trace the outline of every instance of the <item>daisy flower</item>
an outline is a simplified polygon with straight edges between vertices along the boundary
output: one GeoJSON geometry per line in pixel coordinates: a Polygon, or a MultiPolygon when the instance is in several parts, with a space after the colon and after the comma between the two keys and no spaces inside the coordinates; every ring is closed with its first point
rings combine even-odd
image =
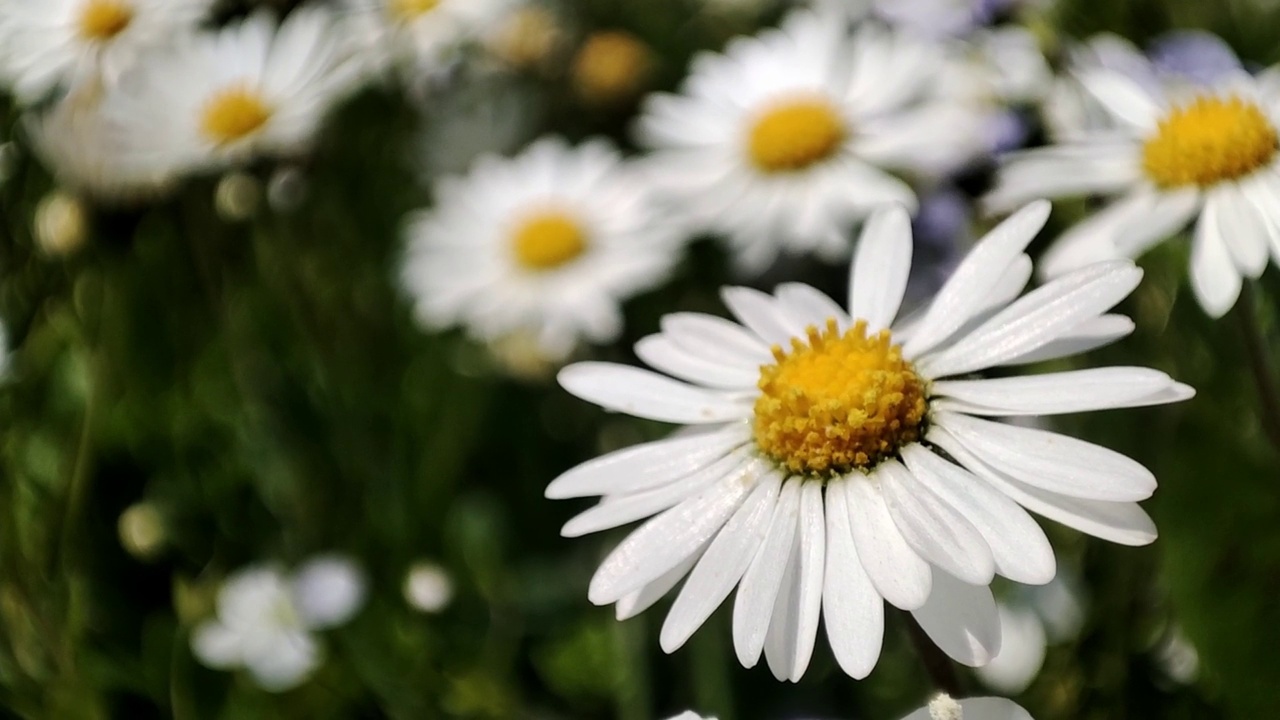
{"type": "Polygon", "coordinates": [[[608,142],[595,139],[573,149],[558,138],[543,138],[512,159],[483,155],[466,177],[442,179],[435,192],[436,207],[413,216],[407,228],[408,249],[401,280],[412,297],[417,318],[427,328],[436,329],[462,323],[477,338],[492,343],[520,333],[532,334],[539,350],[551,360],[563,359],[580,340],[603,343],[617,338],[622,328],[621,301],[666,279],[677,257],[678,237],[673,226],[660,216],[642,179],[608,142]]]}
{"type": "Polygon", "coordinates": [[[663,318],[660,331],[635,345],[641,360],[674,377],[599,361],[569,365],[558,376],[563,387],[580,398],[636,417],[691,426],[690,431],[605,455],[561,474],[545,491],[550,499],[602,495],[602,502],[570,520],[561,532],[570,538],[651,517],[608,555],[591,580],[588,597],[595,604],[615,603],[619,619],[637,614],[686,579],[662,627],[661,646],[674,652],[738,586],[733,612],[733,641],[741,664],[751,668],[763,653],[775,677],[797,681],[808,666],[821,614],[835,658],[849,676],[864,678],[878,661],[883,629],[883,600],[909,612],[939,647],[959,662],[978,667],[995,655],[1000,643],[996,606],[988,585],[996,573],[1018,582],[1043,585],[1056,575],[1054,552],[1030,511],[1098,537],[1129,545],[1149,544],[1157,532],[1137,502],[1153,494],[1156,479],[1143,466],[1116,452],[1056,433],[995,422],[990,417],[1044,415],[1167,403],[1189,398],[1194,392],[1154,369],[1115,367],[977,380],[974,372],[1076,354],[1129,333],[1132,322],[1106,311],[1135,289],[1142,272],[1128,260],[1100,262],[1018,297],[1032,272],[1025,248],[1047,219],[1049,203],[1037,202],[1015,214],[978,242],[921,316],[895,323],[911,263],[912,244],[907,213],[898,207],[877,212],[863,233],[853,261],[848,311],[806,284],[784,284],[773,294],[731,287],[722,296],[740,324],[708,315],[682,312],[663,318]]]}
{"type": "Polygon", "coordinates": [[[314,7],[294,10],[278,26],[267,11],[258,11],[244,20],[216,31],[196,35],[174,50],[139,67],[104,102],[103,112],[121,128],[126,142],[141,163],[159,175],[162,169],[189,171],[222,166],[258,155],[301,153],[312,140],[327,112],[354,87],[354,67],[341,49],[341,38],[330,12],[314,7]]]}
{"type": "Polygon", "coordinates": [[[367,70],[375,72],[382,71],[397,63],[426,74],[439,74],[460,47],[483,38],[488,33],[493,31],[515,4],[514,0],[344,0],[344,20],[356,45],[361,48],[369,62],[367,70]]]}
{"type": "Polygon", "coordinates": [[[993,697],[972,698],[957,700],[945,694],[938,694],[926,705],[901,720],[1033,720],[1031,715],[1019,705],[1005,698],[993,697]]]}
{"type": "Polygon", "coordinates": [[[70,86],[93,76],[112,82],[137,61],[138,56],[148,50],[167,45],[194,28],[207,12],[212,0],[8,0],[0,4],[0,82],[11,85],[15,95],[26,102],[37,101],[59,86],[70,86]]]}
{"type": "Polygon", "coordinates": [[[1092,195],[1117,196],[1116,200],[1066,233],[1045,253],[1042,269],[1050,276],[1108,257],[1135,257],[1194,223],[1190,265],[1191,286],[1200,305],[1211,317],[1221,317],[1234,305],[1245,277],[1258,278],[1266,268],[1269,254],[1280,263],[1280,136],[1276,130],[1280,111],[1280,89],[1238,73],[1211,86],[1145,86],[1117,72],[1096,71],[1079,79],[1113,118],[1114,128],[1089,133],[1072,141],[1010,155],[987,202],[995,209],[1013,207],[1031,197],[1092,195]]]}
{"type": "Polygon", "coordinates": [[[851,37],[842,17],[801,10],[790,15],[780,28],[731,42],[723,53],[697,55],[680,94],[651,94],[636,128],[640,141],[654,151],[647,161],[655,187],[697,230],[727,235],[739,266],[749,271],[762,271],[780,250],[811,252],[833,259],[847,254],[849,227],[886,202],[914,207],[915,195],[905,183],[880,168],[930,168],[957,154],[966,155],[982,143],[982,116],[954,102],[933,102],[928,96],[933,74],[945,59],[941,46],[902,38],[872,24],[862,24],[851,37]]]}
{"type": "Polygon", "coordinates": [[[363,604],[366,592],[364,576],[358,567],[348,559],[337,556],[322,556],[310,560],[290,575],[275,565],[256,565],[244,568],[227,578],[219,592],[216,617],[199,625],[192,634],[191,643],[193,654],[207,666],[219,669],[244,667],[262,688],[273,691],[287,690],[301,683],[322,662],[321,647],[313,631],[339,626],[348,621],[363,604]]]}

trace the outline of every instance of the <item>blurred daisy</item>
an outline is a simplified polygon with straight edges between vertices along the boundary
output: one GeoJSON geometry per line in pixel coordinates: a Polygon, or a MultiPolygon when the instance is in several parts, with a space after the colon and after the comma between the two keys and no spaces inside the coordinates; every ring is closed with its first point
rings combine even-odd
{"type": "Polygon", "coordinates": [[[945,694],[939,694],[926,705],[901,720],[1032,720],[1031,714],[1015,703],[1005,698],[993,697],[972,698],[959,700],[954,699],[945,694]]]}
{"type": "Polygon", "coordinates": [[[409,69],[429,75],[440,73],[459,48],[492,32],[515,4],[514,0],[342,0],[345,7],[343,15],[348,35],[369,61],[368,70],[378,72],[398,63],[409,69]]]}
{"type": "Polygon", "coordinates": [[[222,166],[258,155],[276,155],[302,152],[308,147],[327,113],[353,88],[354,68],[340,49],[340,35],[330,13],[317,7],[293,10],[278,26],[264,10],[215,32],[196,35],[170,53],[145,64],[105,100],[103,112],[121,128],[137,162],[154,174],[222,166]]]}
{"type": "Polygon", "coordinates": [[[680,94],[650,95],[637,127],[639,140],[654,151],[648,162],[654,184],[697,230],[726,234],[741,268],[762,271],[780,250],[812,252],[833,260],[847,253],[849,227],[886,202],[914,207],[915,195],[905,183],[879,168],[934,168],[942,157],[969,153],[982,142],[982,117],[953,102],[927,102],[931,79],[944,57],[938,45],[905,40],[871,24],[862,25],[851,38],[842,19],[802,10],[789,16],[780,28],[731,42],[723,54],[698,55],[680,94]]]}
{"type": "Polygon", "coordinates": [[[615,603],[619,619],[641,612],[688,576],[663,625],[660,644],[668,653],[681,646],[734,589],[733,636],[739,660],[750,668],[763,653],[776,678],[797,681],[808,666],[821,613],[835,657],[848,675],[864,678],[878,661],[883,629],[883,599],[909,612],[939,647],[958,662],[980,667],[999,650],[997,609],[988,585],[996,573],[1020,583],[1043,584],[1055,577],[1055,556],[1043,532],[1022,507],[1098,537],[1134,546],[1150,543],[1157,533],[1137,502],[1152,494],[1156,479],[1143,466],[1116,452],[1056,433],[995,422],[987,417],[1054,414],[1167,403],[1189,398],[1194,392],[1160,372],[1140,367],[1114,367],[985,380],[971,377],[982,370],[1072,355],[1129,333],[1132,322],[1106,312],[1134,289],[1142,274],[1130,261],[1117,260],[1085,268],[1018,298],[1032,271],[1024,249],[1049,216],[1048,202],[1023,208],[980,241],[917,321],[895,323],[912,259],[908,216],[900,207],[881,211],[866,226],[852,266],[849,311],[805,284],[782,285],[774,295],[731,287],[722,296],[742,325],[708,315],[681,313],[664,317],[661,332],[636,344],[639,358],[678,379],[612,363],[577,363],[560,371],[560,383],[577,397],[638,417],[693,426],[696,430],[609,454],[565,472],[547,487],[548,498],[603,495],[601,503],[569,521],[561,532],[568,537],[618,527],[656,514],[609,553],[590,583],[589,598],[595,604],[615,603]]]}
{"type": "Polygon", "coordinates": [[[207,666],[219,669],[245,668],[260,686],[271,691],[287,690],[301,683],[321,662],[321,647],[313,631],[339,626],[349,620],[364,602],[366,591],[364,576],[358,567],[348,559],[336,556],[323,556],[308,561],[291,575],[274,565],[257,565],[244,568],[227,578],[219,592],[216,617],[199,625],[192,634],[191,643],[194,655],[207,666]]]}
{"type": "Polygon", "coordinates": [[[1045,254],[1041,268],[1050,277],[1104,258],[1135,257],[1194,222],[1190,269],[1192,290],[1209,316],[1221,317],[1235,304],[1244,277],[1257,278],[1265,270],[1269,254],[1280,263],[1280,137],[1277,133],[1280,87],[1257,82],[1239,73],[1212,86],[1147,87],[1118,72],[1096,71],[1079,78],[1111,116],[1115,127],[1085,134],[1074,140],[1009,156],[987,201],[995,209],[1015,207],[1029,198],[1100,194],[1119,198],[1066,233],[1045,254]]]}
{"type": "Polygon", "coordinates": [[[652,204],[645,183],[609,143],[595,139],[573,149],[557,138],[544,138],[513,159],[483,156],[466,177],[441,180],[435,192],[436,208],[416,214],[407,228],[408,248],[401,279],[414,300],[415,315],[424,326],[435,329],[462,323],[477,338],[492,343],[517,333],[533,333],[540,351],[553,360],[563,359],[580,340],[605,343],[616,338],[623,328],[619,302],[666,279],[678,255],[677,235],[652,204]]]}
{"type": "Polygon", "coordinates": [[[855,20],[873,16],[898,28],[929,38],[940,39],[965,36],[996,21],[1000,15],[1012,12],[1023,6],[1044,4],[1044,0],[812,0],[817,6],[839,8],[855,20]]]}
{"type": "Polygon", "coordinates": [[[1000,621],[1002,642],[999,653],[986,665],[974,671],[984,685],[998,692],[1011,695],[1023,692],[1038,675],[1045,659],[1048,644],[1074,639],[1084,623],[1084,609],[1080,598],[1060,573],[1050,584],[1034,587],[1020,587],[1013,597],[997,603],[1000,621]]]}
{"type": "Polygon", "coordinates": [[[137,61],[138,56],[148,50],[167,45],[191,31],[208,10],[212,0],[7,0],[0,4],[0,82],[11,85],[16,96],[27,102],[38,100],[60,86],[69,86],[94,78],[112,82],[137,61]]]}

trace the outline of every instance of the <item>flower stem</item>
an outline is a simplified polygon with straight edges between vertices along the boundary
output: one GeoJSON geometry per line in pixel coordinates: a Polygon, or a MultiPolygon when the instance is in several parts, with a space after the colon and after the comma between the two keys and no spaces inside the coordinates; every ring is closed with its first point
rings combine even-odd
{"type": "Polygon", "coordinates": [[[904,613],[908,626],[908,631],[917,654],[935,689],[954,697],[963,697],[963,688],[950,658],[943,653],[931,640],[913,617],[904,613]]]}
{"type": "Polygon", "coordinates": [[[1245,343],[1247,358],[1257,386],[1264,430],[1275,449],[1280,450],[1280,387],[1277,383],[1265,333],[1258,315],[1252,285],[1246,284],[1242,289],[1236,308],[1236,316],[1239,320],[1245,343]]]}

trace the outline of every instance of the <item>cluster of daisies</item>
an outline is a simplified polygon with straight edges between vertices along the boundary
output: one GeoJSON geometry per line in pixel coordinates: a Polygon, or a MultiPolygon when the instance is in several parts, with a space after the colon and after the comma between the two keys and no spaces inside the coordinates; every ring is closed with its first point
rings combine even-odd
{"type": "MultiPolygon", "coordinates": [[[[1054,551],[1032,513],[1113,543],[1144,545],[1156,539],[1155,526],[1139,504],[1157,488],[1153,474],[1127,456],[1050,430],[1040,416],[1171,403],[1191,398],[1194,390],[1151,368],[1112,367],[1023,375],[1004,370],[1077,355],[1126,337],[1135,325],[1114,310],[1142,281],[1134,257],[1191,226],[1190,287],[1207,314],[1220,317],[1233,307],[1244,283],[1280,260],[1280,81],[1273,70],[1254,75],[1210,37],[1179,37],[1146,56],[1117,38],[1099,38],[1072,51],[1067,72],[1054,76],[1028,28],[992,17],[1036,12],[1029,2],[821,1],[790,11],[778,25],[694,57],[679,89],[644,97],[633,127],[638,153],[628,155],[605,139],[539,138],[514,155],[484,154],[464,173],[435,181],[431,205],[408,218],[400,279],[419,322],[428,330],[457,326],[494,347],[514,339],[554,365],[623,334],[623,302],[672,278],[691,239],[715,236],[741,275],[756,278],[788,254],[852,263],[843,304],[802,283],[783,283],[772,293],[732,286],[721,295],[734,320],[689,311],[668,314],[634,352],[651,370],[597,361],[568,364],[557,375],[566,391],[608,410],[683,427],[669,437],[607,454],[567,471],[547,487],[548,498],[601,498],[562,528],[570,537],[642,522],[602,561],[587,597],[630,618],[676,590],[661,631],[662,649],[677,650],[732,593],[733,648],[744,667],[764,661],[779,680],[799,681],[811,661],[821,626],[840,668],[859,679],[879,661],[888,604],[905,612],[943,652],[966,666],[985,666],[1002,653],[1001,613],[990,587],[995,575],[1028,585],[1050,584],[1057,573],[1054,551]],[[950,267],[934,298],[914,312],[902,311],[915,252],[912,224],[965,173],[993,161],[999,166],[981,211],[1010,214],[950,267]],[[1027,292],[1036,269],[1026,249],[1049,220],[1049,197],[1115,197],[1056,240],[1037,266],[1043,283],[1027,292]],[[1052,142],[1017,152],[1037,107],[1052,142]]],[[[102,196],[156,194],[188,175],[305,151],[330,109],[365,83],[396,76],[419,93],[517,11],[501,0],[347,0],[341,9],[307,4],[279,19],[263,11],[215,28],[209,0],[0,0],[0,79],[29,110],[32,140],[62,181],[102,196]]],[[[275,567],[252,568],[227,586],[215,620],[197,630],[192,646],[210,665],[247,667],[265,687],[282,688],[304,676],[321,656],[312,632],[347,619],[364,595],[357,573],[331,562],[289,574],[275,567]]],[[[632,84],[643,63],[636,45],[600,37],[587,76],[602,87],[632,84]]],[[[941,697],[909,718],[1028,717],[1008,701],[941,697]]],[[[530,52],[527,32],[505,52],[530,52]]]]}

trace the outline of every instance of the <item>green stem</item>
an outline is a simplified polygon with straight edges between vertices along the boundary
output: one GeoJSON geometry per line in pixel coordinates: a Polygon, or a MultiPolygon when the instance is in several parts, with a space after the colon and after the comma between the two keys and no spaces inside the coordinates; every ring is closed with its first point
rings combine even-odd
{"type": "Polygon", "coordinates": [[[619,669],[616,690],[616,708],[618,720],[645,720],[652,716],[649,668],[645,648],[645,618],[637,617],[624,622],[614,623],[614,632],[619,669]]]}
{"type": "Polygon", "coordinates": [[[1277,382],[1265,332],[1257,312],[1253,286],[1247,283],[1242,289],[1236,308],[1236,313],[1245,342],[1246,353],[1258,392],[1262,423],[1266,434],[1276,449],[1280,451],[1280,386],[1277,382]]]}

